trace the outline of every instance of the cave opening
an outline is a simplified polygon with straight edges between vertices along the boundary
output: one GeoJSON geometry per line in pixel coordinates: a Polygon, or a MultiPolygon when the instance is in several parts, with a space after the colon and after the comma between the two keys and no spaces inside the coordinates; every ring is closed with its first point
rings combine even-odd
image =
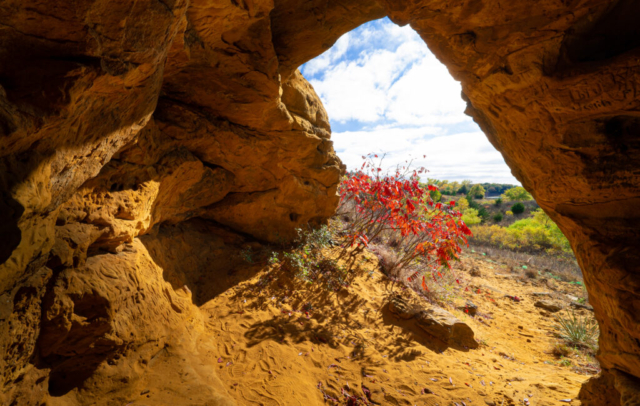
{"type": "Polygon", "coordinates": [[[413,160],[413,167],[426,167],[429,171],[427,177],[439,180],[483,182],[520,185],[509,169],[500,153],[493,147],[478,125],[465,113],[466,103],[461,96],[461,84],[453,78],[445,66],[436,58],[416,31],[409,24],[401,28],[386,17],[368,22],[341,36],[331,48],[300,67],[301,73],[312,85],[325,106],[330,121],[334,148],[349,171],[360,167],[363,156],[372,153],[385,155],[384,169],[394,168],[408,160],[413,160]]]}
{"type": "MultiPolygon", "coordinates": [[[[583,406],[632,404],[638,397],[640,370],[640,277],[637,271],[640,221],[639,66],[638,2],[630,0],[540,2],[380,0],[168,1],[80,1],[68,8],[36,0],[0,2],[0,53],[4,56],[0,74],[0,235],[1,335],[3,387],[1,404],[44,404],[60,394],[57,404],[108,402],[115,396],[127,404],[132,388],[144,387],[150,403],[225,403],[225,389],[215,373],[189,374],[221,340],[217,331],[207,337],[198,326],[209,299],[250,276],[251,252],[295,237],[295,227],[331,218],[337,205],[336,186],[343,170],[333,145],[351,169],[367,152],[385,151],[402,161],[406,152],[426,157],[431,176],[454,179],[455,172],[435,172],[449,167],[487,179],[476,165],[484,148],[505,163],[568,237],[581,265],[593,310],[601,329],[599,357],[603,373],[585,385],[580,395],[583,406]],[[432,89],[402,78],[431,77],[433,55],[425,53],[422,38],[463,87],[446,85],[447,71],[432,89]],[[307,70],[319,61],[318,75],[339,68],[350,74],[334,85],[338,105],[323,90],[324,75],[316,78],[307,70]],[[319,116],[322,104],[296,69],[301,69],[324,99],[334,130],[333,141],[319,116]],[[346,47],[335,59],[318,56],[344,35],[362,48],[346,47]],[[155,364],[142,382],[132,372],[155,364]],[[353,90],[354,84],[374,84],[369,93],[353,90]],[[377,38],[387,47],[364,49],[377,38]],[[462,112],[464,104],[484,134],[462,112]],[[176,396],[166,398],[167,381],[176,396]],[[412,91],[401,98],[400,87],[412,91]]],[[[273,326],[258,321],[249,338],[259,337],[273,326]]],[[[229,366],[210,356],[212,370],[229,366]]]]}

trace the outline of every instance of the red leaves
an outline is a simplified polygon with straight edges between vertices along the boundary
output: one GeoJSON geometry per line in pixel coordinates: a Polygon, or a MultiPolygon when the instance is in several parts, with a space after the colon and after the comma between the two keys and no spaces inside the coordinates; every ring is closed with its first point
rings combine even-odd
{"type": "Polygon", "coordinates": [[[428,286],[426,284],[425,277],[423,276],[421,285],[424,290],[429,291],[428,286]]]}
{"type": "Polygon", "coordinates": [[[414,210],[415,212],[415,207],[411,200],[407,200],[406,202],[409,214],[410,212],[411,214],[414,210]]]}
{"type": "MultiPolygon", "coordinates": [[[[346,179],[338,186],[342,204],[353,203],[355,219],[347,224],[346,232],[348,244],[359,247],[368,246],[371,240],[380,236],[381,231],[396,233],[402,238],[403,249],[398,263],[409,264],[418,257],[422,257],[424,263],[430,263],[439,266],[448,266],[448,262],[457,259],[461,244],[467,244],[466,236],[472,233],[461,219],[461,214],[454,209],[455,201],[444,204],[434,202],[429,193],[439,189],[434,185],[425,185],[420,183],[419,174],[427,172],[425,168],[412,169],[398,167],[394,176],[382,174],[381,164],[383,157],[377,162],[372,161],[379,156],[371,154],[364,157],[365,161],[360,171],[348,174],[346,179]]],[[[413,282],[420,275],[414,274],[408,279],[413,282]]],[[[422,284],[426,290],[426,283],[423,277],[422,284]]]]}

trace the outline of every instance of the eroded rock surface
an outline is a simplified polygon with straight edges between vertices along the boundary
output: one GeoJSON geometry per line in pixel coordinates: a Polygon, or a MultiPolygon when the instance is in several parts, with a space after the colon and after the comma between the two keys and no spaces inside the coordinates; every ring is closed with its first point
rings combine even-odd
{"type": "Polygon", "coordinates": [[[416,316],[418,326],[432,336],[447,344],[460,348],[478,348],[479,345],[475,339],[473,330],[465,323],[461,321],[445,310],[437,307],[432,307],[424,311],[419,312],[416,316]]]}
{"type": "MultiPolygon", "coordinates": [[[[342,34],[367,21],[387,15],[398,24],[410,23],[463,87],[468,110],[503,156],[517,177],[568,236],[583,269],[591,303],[601,327],[599,358],[604,368],[602,383],[616,388],[597,392],[611,404],[633,404],[640,372],[640,276],[637,272],[640,218],[640,137],[640,60],[639,3],[632,0],[539,1],[351,0],[347,1],[231,0],[81,0],[70,3],[35,0],[0,1],[0,341],[0,403],[39,405],[55,398],[57,404],[126,403],[132,394],[154,384],[154,373],[176,374],[175,385],[162,401],[192,397],[191,404],[228,404],[212,365],[203,365],[196,354],[206,351],[214,337],[200,337],[198,307],[208,298],[199,296],[197,283],[214,283],[206,270],[231,266],[229,254],[253,238],[277,243],[291,239],[297,226],[320,223],[333,213],[337,203],[336,188],[343,167],[332,148],[328,118],[316,93],[295,68],[329,48],[342,34]],[[190,373],[180,374],[162,360],[175,356],[190,373]]],[[[585,388],[585,400],[595,392],[585,388]]]]}

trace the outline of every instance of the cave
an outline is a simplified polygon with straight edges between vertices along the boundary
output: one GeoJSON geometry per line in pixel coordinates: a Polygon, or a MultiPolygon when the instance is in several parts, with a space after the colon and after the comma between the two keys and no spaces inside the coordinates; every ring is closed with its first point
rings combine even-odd
{"type": "MultiPolygon", "coordinates": [[[[182,366],[196,369],[210,344],[197,333],[197,307],[208,300],[192,287],[216,276],[198,271],[208,263],[225,268],[225,255],[241,241],[278,243],[294,238],[296,226],[323,223],[337,208],[336,188],[344,168],[333,149],[328,118],[318,96],[296,68],[327,50],[343,34],[368,21],[388,16],[395,24],[412,26],[462,87],[468,115],[476,121],[518,179],[567,236],[578,259],[601,332],[598,358],[604,370],[582,387],[582,405],[636,405],[640,398],[640,213],[640,42],[636,18],[638,4],[630,0],[511,2],[496,0],[427,1],[423,0],[171,0],[44,2],[36,0],[9,0],[0,3],[0,263],[0,337],[3,404],[87,404],[104,393],[140,391],[139,376],[144,365],[155,363],[154,373],[172,373],[169,356],[179,357],[182,366]],[[69,396],[77,385],[92,388],[83,395],[69,396]]],[[[193,404],[231,404],[217,376],[192,374],[182,382],[175,399],[196,392],[193,404]]]]}

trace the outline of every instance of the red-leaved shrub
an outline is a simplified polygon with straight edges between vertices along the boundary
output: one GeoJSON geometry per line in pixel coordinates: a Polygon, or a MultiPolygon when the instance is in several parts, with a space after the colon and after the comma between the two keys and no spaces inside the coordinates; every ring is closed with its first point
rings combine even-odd
{"type": "Polygon", "coordinates": [[[344,224],[348,244],[358,251],[369,245],[369,241],[377,241],[386,236],[401,241],[395,249],[397,257],[389,272],[393,271],[397,276],[401,270],[412,264],[408,280],[413,281],[422,275],[422,288],[428,289],[425,283],[425,273],[429,272],[435,280],[439,267],[449,268],[449,261],[458,259],[462,244],[467,244],[467,237],[472,233],[462,220],[460,212],[453,209],[454,201],[447,204],[435,203],[430,195],[430,191],[438,190],[436,186],[420,184],[419,175],[427,172],[424,168],[410,169],[411,163],[404,167],[398,167],[393,174],[384,174],[381,167],[382,159],[373,161],[379,157],[370,153],[358,172],[348,174],[345,180],[340,184],[341,206],[349,208],[349,222],[344,224]],[[420,266],[412,266],[418,262],[420,266]]]}

